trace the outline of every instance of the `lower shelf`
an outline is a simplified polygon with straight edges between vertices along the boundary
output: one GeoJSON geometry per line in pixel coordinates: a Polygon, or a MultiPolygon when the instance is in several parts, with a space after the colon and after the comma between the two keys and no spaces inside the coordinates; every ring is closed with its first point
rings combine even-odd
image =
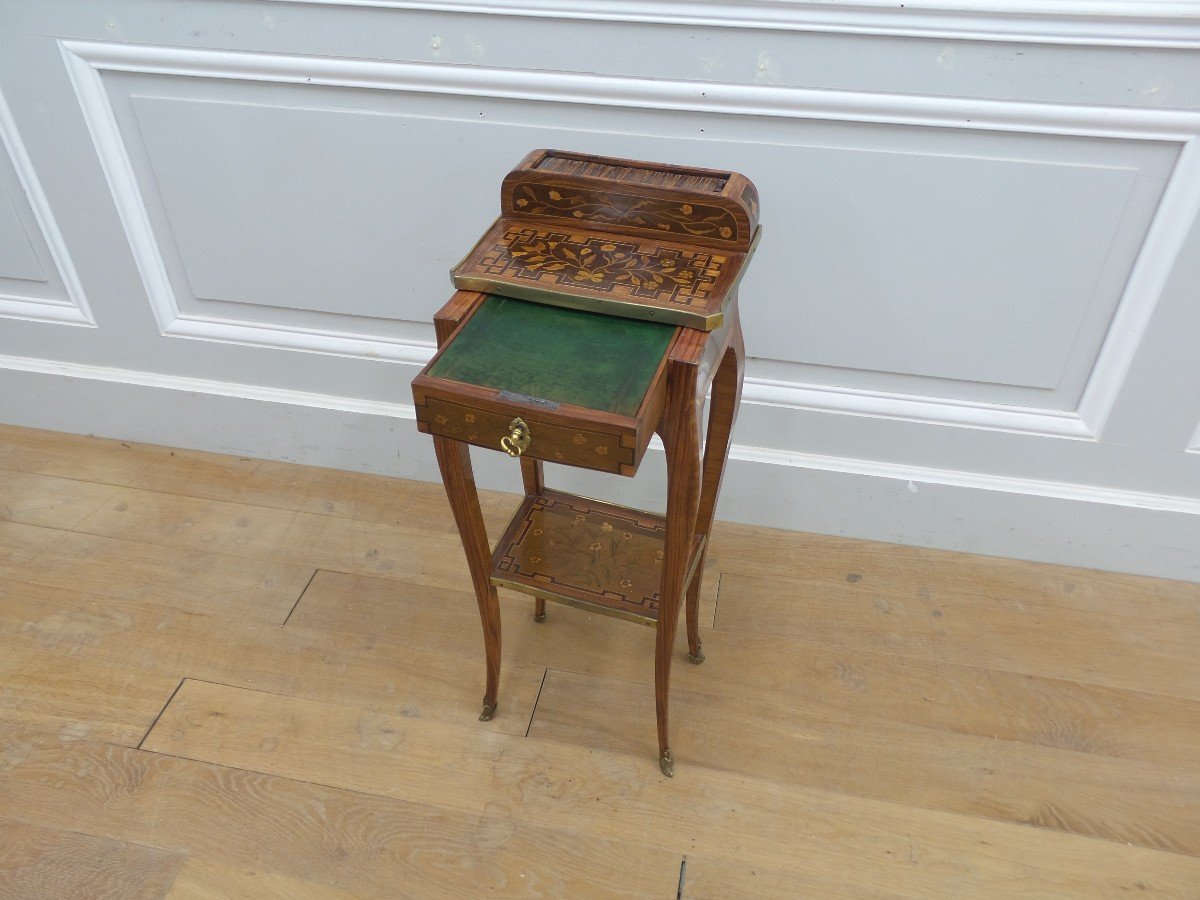
{"type": "MultiPolygon", "coordinates": [[[[652,625],[657,623],[665,536],[664,517],[546,489],[536,496],[527,496],[500,539],[493,556],[492,584],[592,611],[652,625]]],[[[692,545],[685,585],[691,583],[705,539],[697,535],[692,545]]]]}

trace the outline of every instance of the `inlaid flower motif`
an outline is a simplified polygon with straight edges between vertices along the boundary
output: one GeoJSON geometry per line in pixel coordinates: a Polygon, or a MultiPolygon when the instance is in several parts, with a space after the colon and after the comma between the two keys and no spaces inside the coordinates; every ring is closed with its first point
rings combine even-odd
{"type": "Polygon", "coordinates": [[[582,513],[575,515],[575,521],[582,522],[586,521],[586,515],[582,513]]]}
{"type": "Polygon", "coordinates": [[[586,437],[581,434],[575,434],[572,438],[572,443],[575,445],[581,445],[586,443],[586,437]]]}
{"type": "Polygon", "coordinates": [[[599,541],[594,541],[589,544],[589,550],[594,551],[600,551],[604,547],[599,541]]]}
{"type": "Polygon", "coordinates": [[[604,533],[608,533],[612,532],[613,528],[610,523],[603,523],[600,530],[604,533]]]}
{"type": "Polygon", "coordinates": [[[435,423],[441,425],[445,425],[449,420],[445,415],[439,414],[435,416],[435,423]]]}
{"type": "Polygon", "coordinates": [[[598,455],[603,456],[607,455],[608,451],[608,447],[604,445],[600,445],[595,448],[595,451],[598,455]]]}
{"type": "Polygon", "coordinates": [[[541,536],[544,532],[541,528],[532,530],[532,536],[541,536]]]}
{"type": "Polygon", "coordinates": [[[464,416],[465,421],[468,423],[473,423],[477,420],[475,414],[467,412],[464,416]]]}
{"type": "Polygon", "coordinates": [[[578,219],[643,228],[652,228],[680,234],[715,237],[723,227],[733,234],[735,223],[731,211],[722,207],[703,204],[678,203],[672,200],[637,197],[619,191],[571,190],[564,194],[548,185],[522,184],[517,187],[514,204],[524,215],[533,217],[570,215],[578,219]]]}
{"type": "Polygon", "coordinates": [[[632,581],[628,579],[623,579],[619,582],[621,587],[627,590],[632,589],[633,585],[632,581]]]}
{"type": "Polygon", "coordinates": [[[726,226],[721,228],[719,232],[722,238],[726,238],[727,239],[731,237],[732,232],[730,228],[726,226]]]}
{"type": "MultiPolygon", "coordinates": [[[[598,239],[570,240],[551,240],[559,235],[529,229],[513,228],[492,251],[505,254],[494,258],[486,254],[481,262],[514,267],[522,277],[551,276],[560,284],[595,286],[597,290],[610,290],[619,285],[643,293],[660,294],[714,284],[720,268],[715,258],[666,248],[650,252],[639,250],[634,244],[624,245],[611,240],[601,243],[598,239]]],[[[585,215],[577,208],[572,214],[585,215]]],[[[711,231],[716,234],[717,226],[713,225],[711,231]]]]}
{"type": "Polygon", "coordinates": [[[661,549],[657,549],[655,555],[655,565],[661,565],[664,557],[664,551],[661,549]]]}
{"type": "Polygon", "coordinates": [[[626,542],[632,539],[632,535],[630,532],[624,532],[622,535],[622,541],[626,542]]]}
{"type": "Polygon", "coordinates": [[[539,563],[542,561],[541,558],[542,557],[534,556],[529,557],[529,562],[533,564],[539,563]]]}

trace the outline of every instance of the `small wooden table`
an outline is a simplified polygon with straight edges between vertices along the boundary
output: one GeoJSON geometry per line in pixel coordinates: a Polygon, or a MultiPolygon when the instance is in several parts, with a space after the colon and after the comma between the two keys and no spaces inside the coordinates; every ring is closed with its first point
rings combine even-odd
{"type": "Polygon", "coordinates": [[[458,291],[435,317],[439,353],[412,383],[419,429],[433,436],[440,470],[465,550],[484,628],[487,677],[481,720],[496,714],[501,642],[497,585],[534,595],[536,621],[544,621],[546,599],[656,627],[655,679],[660,767],[668,777],[675,771],[668,733],[669,678],[680,605],[685,606],[690,660],[704,662],[697,617],[704,558],[742,386],[744,354],[736,288],[758,240],[758,194],[752,182],[737,173],[539,149],[529,154],[502,182],[500,217],[452,273],[458,291]],[[666,448],[668,493],[665,517],[549,490],[543,480],[543,461],[632,476],[656,431],[666,448]],[[520,459],[526,498],[491,553],[471,469],[469,445],[501,450],[520,459]],[[700,432],[705,396],[712,396],[703,457],[700,432]]]}
{"type": "Polygon", "coordinates": [[[459,290],[434,318],[440,351],[413,383],[419,430],[432,434],[441,474],[465,550],[483,625],[486,663],[486,684],[481,721],[496,713],[501,641],[497,585],[534,595],[536,620],[544,621],[546,599],[656,627],[655,682],[660,766],[667,776],[675,770],[668,732],[669,679],[679,610],[685,597],[689,660],[699,665],[704,659],[698,628],[698,605],[705,554],[742,385],[744,350],[735,297],[726,308],[723,325],[711,332],[538,305],[482,293],[459,290]],[[545,487],[543,460],[627,475],[634,474],[653,432],[661,434],[667,455],[668,498],[665,517],[578,497],[545,487]],[[519,455],[526,497],[491,553],[468,455],[471,444],[519,455]],[[700,430],[704,399],[711,384],[712,398],[703,460],[700,430]]]}

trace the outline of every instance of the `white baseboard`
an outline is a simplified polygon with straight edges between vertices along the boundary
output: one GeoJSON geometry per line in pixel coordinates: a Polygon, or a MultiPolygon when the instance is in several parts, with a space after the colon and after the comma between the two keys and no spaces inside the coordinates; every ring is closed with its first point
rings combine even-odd
{"type": "MultiPolygon", "coordinates": [[[[721,519],[774,527],[1195,581],[1200,581],[1200,500],[1102,488],[734,446],[718,513],[721,519]]],[[[5,423],[431,481],[439,480],[431,442],[416,430],[412,410],[402,392],[395,403],[370,402],[334,396],[14,357],[0,357],[0,420],[5,423]]],[[[652,448],[637,479],[622,479],[553,466],[549,477],[555,485],[652,509],[662,507],[665,488],[662,453],[652,448]]],[[[484,488],[518,491],[520,483],[516,468],[500,454],[475,453],[477,481],[484,488]]]]}

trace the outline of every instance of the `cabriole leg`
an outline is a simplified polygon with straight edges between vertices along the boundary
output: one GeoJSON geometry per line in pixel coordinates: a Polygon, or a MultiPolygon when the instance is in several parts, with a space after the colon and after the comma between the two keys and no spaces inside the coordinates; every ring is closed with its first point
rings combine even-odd
{"type": "Polygon", "coordinates": [[[695,399],[695,366],[677,365],[669,375],[667,406],[661,431],[666,449],[668,485],[665,546],[658,621],[656,631],[655,684],[660,767],[664,775],[674,775],[674,762],[669,743],[669,693],[670,671],[679,612],[683,599],[685,579],[695,531],[700,475],[698,405],[695,399]]]}
{"type": "Polygon", "coordinates": [[[501,627],[497,593],[490,581],[490,550],[473,475],[468,444],[437,435],[432,438],[443,481],[464,548],[483,626],[486,667],[486,684],[480,721],[490,720],[496,711],[500,663],[501,627]]]}
{"type": "MultiPolygon", "coordinates": [[[[703,480],[695,529],[697,534],[709,537],[731,442],[732,431],[740,401],[744,367],[744,345],[739,321],[734,324],[729,344],[712,383],[711,402],[704,457],[703,480]]],[[[686,598],[686,625],[689,648],[688,656],[692,663],[701,664],[705,658],[699,634],[699,601],[708,544],[707,538],[686,598]]]]}

